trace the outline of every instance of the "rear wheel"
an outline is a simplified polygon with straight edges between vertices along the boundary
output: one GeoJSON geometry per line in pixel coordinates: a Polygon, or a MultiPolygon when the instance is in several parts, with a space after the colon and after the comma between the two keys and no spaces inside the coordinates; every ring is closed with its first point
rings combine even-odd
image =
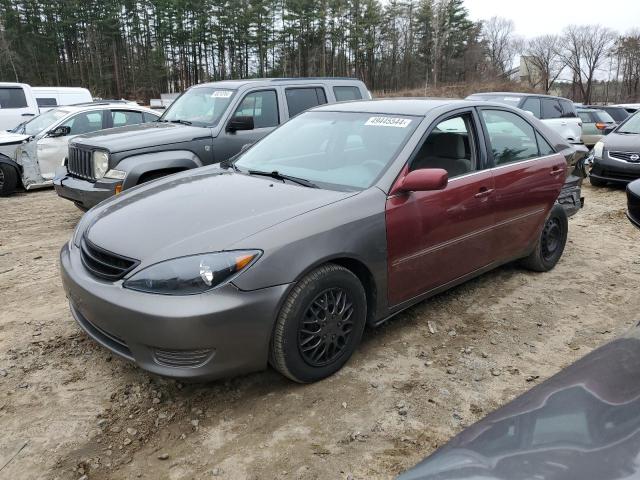
{"type": "Polygon", "coordinates": [[[7,196],[12,194],[15,190],[17,183],[18,175],[16,169],[12,166],[4,163],[0,163],[0,196],[7,196]]]}
{"type": "Polygon", "coordinates": [[[602,179],[595,178],[592,176],[590,176],[589,179],[591,185],[597,187],[603,187],[608,183],[604,180],[600,180],[602,179]]]}
{"type": "Polygon", "coordinates": [[[328,264],[317,269],[305,276],[294,288],[286,299],[278,316],[272,337],[270,353],[270,364],[281,373],[296,382],[307,383],[317,381],[331,375],[340,369],[350,358],[360,341],[365,325],[367,303],[364,289],[358,278],[350,271],[338,265],[328,264]]]}
{"type": "Polygon", "coordinates": [[[522,265],[533,271],[544,272],[551,270],[557,263],[561,257],[566,243],[568,232],[568,221],[566,213],[564,209],[561,205],[555,204],[548,217],[537,241],[533,251],[529,256],[522,260],[522,265]]]}

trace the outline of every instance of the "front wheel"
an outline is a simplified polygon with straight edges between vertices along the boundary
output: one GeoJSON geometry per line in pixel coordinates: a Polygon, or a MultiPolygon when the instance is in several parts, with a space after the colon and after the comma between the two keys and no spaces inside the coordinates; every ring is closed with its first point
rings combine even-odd
{"type": "Polygon", "coordinates": [[[13,166],[6,164],[0,162],[0,196],[6,196],[10,195],[14,193],[17,185],[18,175],[16,170],[13,166]]]}
{"type": "Polygon", "coordinates": [[[555,204],[551,211],[539,236],[534,249],[530,255],[522,260],[523,266],[533,271],[544,272],[551,270],[557,264],[563,253],[567,239],[568,233],[568,219],[565,210],[561,205],[555,204]]]}
{"type": "Polygon", "coordinates": [[[278,316],[271,340],[270,358],[271,365],[282,374],[299,383],[309,383],[323,379],[338,371],[350,358],[360,341],[365,326],[367,303],[364,289],[358,278],[346,268],[333,264],[327,264],[309,273],[295,286],[286,299],[278,316]]]}

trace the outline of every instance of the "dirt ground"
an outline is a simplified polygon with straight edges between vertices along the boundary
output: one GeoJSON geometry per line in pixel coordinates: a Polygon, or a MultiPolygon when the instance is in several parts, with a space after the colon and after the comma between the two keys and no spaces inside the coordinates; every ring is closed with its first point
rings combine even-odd
{"type": "Polygon", "coordinates": [[[79,330],[70,316],[58,274],[58,250],[69,237],[82,212],[50,190],[0,198],[0,479],[207,479],[367,479],[390,478],[414,464],[465,427],[620,333],[639,319],[640,232],[630,225],[624,215],[625,198],[623,190],[585,188],[586,208],[570,220],[569,244],[559,265],[551,273],[535,274],[512,265],[499,269],[412,308],[378,329],[367,331],[359,351],[340,373],[322,382],[304,386],[291,383],[272,370],[209,384],[184,384],[148,375],[98,346],[79,330]]]}

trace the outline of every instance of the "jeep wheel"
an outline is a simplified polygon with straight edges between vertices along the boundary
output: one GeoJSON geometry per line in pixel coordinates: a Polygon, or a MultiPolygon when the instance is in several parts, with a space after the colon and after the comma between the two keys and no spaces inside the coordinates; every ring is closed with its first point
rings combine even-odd
{"type": "Polygon", "coordinates": [[[17,183],[18,176],[16,169],[12,166],[4,163],[0,163],[0,196],[7,196],[12,194],[15,190],[17,183]]]}

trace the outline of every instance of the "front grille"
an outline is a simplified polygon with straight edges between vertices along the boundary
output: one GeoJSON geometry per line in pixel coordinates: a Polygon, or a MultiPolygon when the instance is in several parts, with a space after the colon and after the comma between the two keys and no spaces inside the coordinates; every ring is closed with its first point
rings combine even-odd
{"type": "Polygon", "coordinates": [[[94,275],[100,278],[112,281],[119,280],[139,264],[139,261],[119,255],[113,253],[96,246],[83,236],[81,243],[81,259],[84,266],[88,270],[94,275]]]}
{"type": "Polygon", "coordinates": [[[615,159],[620,160],[631,163],[640,163],[640,153],[636,152],[628,152],[614,151],[610,151],[609,154],[610,157],[615,159]]]}
{"type": "Polygon", "coordinates": [[[176,350],[154,349],[154,355],[156,363],[165,366],[177,368],[194,368],[202,366],[212,358],[214,351],[210,349],[190,350],[176,350]]]}
{"type": "Polygon", "coordinates": [[[72,176],[93,181],[95,180],[93,168],[92,155],[92,151],[87,149],[71,146],[70,145],[67,166],[68,173],[72,176]]]}

